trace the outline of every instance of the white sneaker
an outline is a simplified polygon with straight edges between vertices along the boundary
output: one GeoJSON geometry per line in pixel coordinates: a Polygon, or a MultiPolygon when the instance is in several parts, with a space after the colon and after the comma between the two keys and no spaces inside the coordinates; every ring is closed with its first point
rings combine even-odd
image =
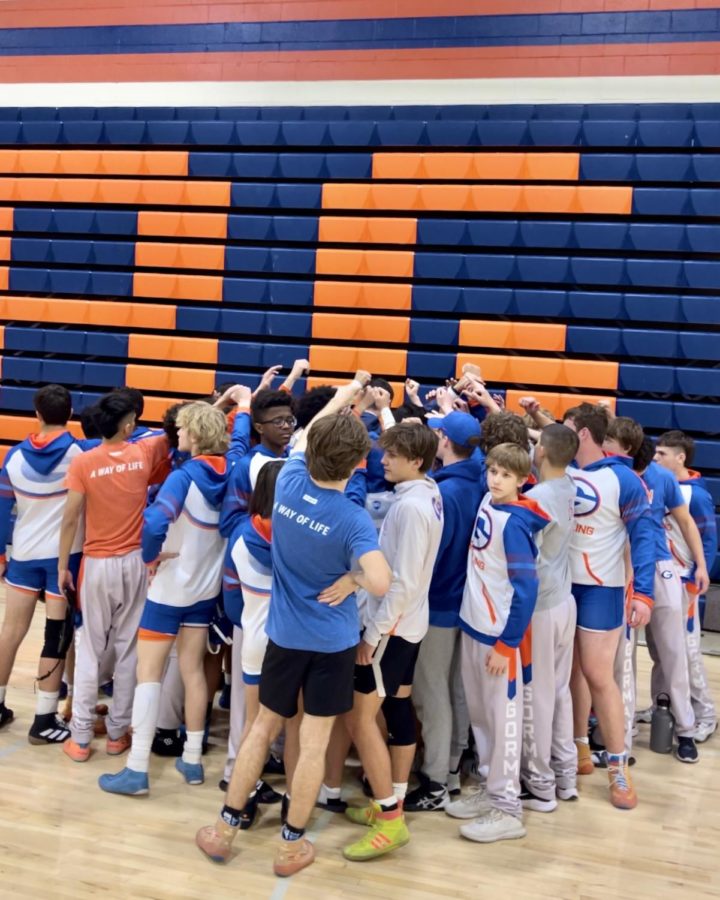
{"type": "Polygon", "coordinates": [[[492,808],[474,821],[460,827],[460,833],[463,837],[476,842],[489,843],[501,840],[524,838],[527,834],[521,820],[496,808],[492,808]]]}
{"type": "Polygon", "coordinates": [[[554,811],[557,807],[557,801],[554,797],[550,799],[546,800],[535,795],[528,789],[524,788],[520,794],[521,803],[523,808],[538,812],[549,813],[554,811]]]}
{"type": "Polygon", "coordinates": [[[562,801],[574,801],[579,799],[579,793],[577,787],[564,788],[556,787],[556,793],[558,798],[562,801]]]}
{"type": "Polygon", "coordinates": [[[714,723],[702,722],[697,725],[694,738],[697,743],[702,743],[706,741],[715,734],[718,728],[718,723],[716,720],[714,723]]]}
{"type": "Polygon", "coordinates": [[[489,812],[492,808],[486,792],[486,788],[482,787],[477,790],[457,800],[451,802],[446,805],[445,810],[446,814],[452,817],[462,819],[473,819],[489,812]]]}
{"type": "Polygon", "coordinates": [[[653,707],[649,707],[644,709],[636,711],[634,718],[635,724],[651,724],[652,719],[653,707]]]}

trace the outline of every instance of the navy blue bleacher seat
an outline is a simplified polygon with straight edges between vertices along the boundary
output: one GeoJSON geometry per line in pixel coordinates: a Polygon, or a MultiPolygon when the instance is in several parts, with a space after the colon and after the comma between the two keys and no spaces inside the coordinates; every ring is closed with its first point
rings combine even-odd
{"type": "Polygon", "coordinates": [[[616,412],[617,416],[625,416],[633,418],[646,428],[665,430],[673,428],[675,422],[671,403],[666,400],[657,400],[618,398],[616,412]]]}
{"type": "Polygon", "coordinates": [[[142,120],[168,121],[177,119],[179,110],[175,107],[144,106],[136,107],[135,118],[142,120]]]}
{"type": "MultiPolygon", "coordinates": [[[[95,212],[94,229],[98,234],[127,236],[137,234],[137,225],[138,215],[136,211],[110,210],[99,209],[95,212]]],[[[60,231],[59,221],[60,209],[56,213],[56,221],[58,225],[58,231],[60,231]]]]}
{"type": "Polygon", "coordinates": [[[567,280],[569,270],[567,257],[560,256],[518,255],[516,259],[516,265],[520,280],[527,282],[536,282],[561,283],[567,280]]]}
{"type": "Polygon", "coordinates": [[[636,174],[635,165],[636,156],[632,154],[590,154],[582,153],[580,159],[580,180],[609,182],[614,181],[631,181],[636,174]]]}
{"type": "Polygon", "coordinates": [[[224,177],[231,174],[231,170],[233,158],[233,154],[229,153],[205,153],[191,151],[189,154],[188,165],[188,175],[198,177],[224,177]]]}
{"type": "Polygon", "coordinates": [[[690,208],[695,215],[717,217],[718,213],[718,189],[692,189],[687,193],[689,194],[690,208]]]}
{"type": "Polygon", "coordinates": [[[272,272],[279,273],[310,275],[315,272],[315,249],[272,248],[270,266],[272,272]]]}
{"type": "Polygon", "coordinates": [[[566,344],[565,349],[569,352],[609,355],[617,355],[622,353],[622,333],[620,329],[607,327],[589,327],[568,325],[566,333],[566,344]]]}
{"type": "Polygon", "coordinates": [[[594,120],[598,119],[602,120],[625,119],[631,120],[637,118],[637,106],[634,104],[591,103],[586,105],[584,109],[585,118],[589,120],[594,120]]]}
{"type": "Polygon", "coordinates": [[[176,316],[176,331],[181,332],[189,332],[193,334],[197,332],[218,334],[222,333],[222,314],[220,309],[203,306],[202,308],[196,307],[177,307],[176,316]]]}
{"type": "MultiPolygon", "coordinates": [[[[439,319],[411,319],[410,326],[410,344],[437,344],[445,346],[454,346],[458,344],[459,326],[459,321],[439,319]]],[[[412,367],[408,363],[408,371],[415,371],[412,367]]]]}
{"type": "Polygon", "coordinates": [[[720,430],[720,404],[697,404],[681,402],[672,403],[675,426],[684,431],[717,434],[720,430]]]}
{"type": "Polygon", "coordinates": [[[68,145],[92,145],[105,143],[106,139],[106,124],[104,121],[82,120],[63,120],[61,124],[62,126],[61,137],[62,142],[68,145]]]}
{"type": "Polygon", "coordinates": [[[514,255],[488,254],[469,254],[464,258],[466,274],[469,279],[479,281],[502,281],[513,280],[512,275],[515,269],[515,259],[514,255]]]}
{"type": "Polygon", "coordinates": [[[9,272],[9,289],[16,292],[43,293],[47,293],[50,289],[50,272],[46,269],[24,268],[11,266],[9,272]]]}
{"type": "Polygon", "coordinates": [[[622,338],[625,356],[654,357],[669,359],[674,359],[678,353],[678,333],[673,331],[665,331],[646,329],[622,329],[622,338]]]}
{"type": "Polygon", "coordinates": [[[720,148],[720,118],[713,118],[705,120],[699,120],[695,118],[695,134],[697,145],[701,147],[705,147],[720,148]]]}
{"type": "Polygon", "coordinates": [[[471,245],[476,246],[509,247],[515,246],[519,240],[519,222],[515,220],[492,220],[472,219],[467,222],[467,236],[471,245]]]}
{"type": "Polygon", "coordinates": [[[679,334],[679,340],[678,355],[690,360],[706,360],[720,362],[720,341],[717,334],[713,332],[699,332],[682,330],[679,334]]]}
{"type": "Polygon", "coordinates": [[[476,146],[481,143],[478,134],[478,125],[475,120],[463,121],[446,120],[441,120],[428,122],[426,126],[426,137],[428,145],[443,147],[459,147],[476,146]]]}
{"type": "Polygon", "coordinates": [[[676,252],[685,248],[685,225],[681,223],[666,224],[653,222],[655,223],[631,223],[628,230],[629,246],[635,249],[643,251],[665,251],[676,252]]]}
{"type": "Polygon", "coordinates": [[[459,310],[464,289],[458,286],[432,286],[415,284],[412,289],[412,310],[427,312],[455,312],[459,310]]]}
{"type": "Polygon", "coordinates": [[[512,294],[511,311],[520,315],[553,317],[566,315],[568,308],[568,296],[567,292],[559,290],[537,289],[533,290],[521,289],[516,289],[512,294]]]}
{"type": "Polygon", "coordinates": [[[235,131],[235,123],[232,121],[216,121],[194,120],[190,122],[189,134],[191,142],[198,145],[224,145],[236,143],[237,139],[235,131]]]}
{"type": "Polygon", "coordinates": [[[135,259],[135,243],[115,241],[94,241],[92,247],[92,262],[98,265],[120,267],[125,267],[134,265],[135,259]]]}
{"type": "Polygon", "coordinates": [[[89,209],[77,210],[60,208],[53,211],[53,226],[51,230],[60,234],[88,234],[92,232],[97,222],[97,214],[95,210],[89,209]]]}
{"type": "Polygon", "coordinates": [[[235,177],[269,179],[280,175],[279,158],[277,154],[271,153],[234,153],[232,157],[229,174],[235,177]]]}
{"type": "Polygon", "coordinates": [[[535,146],[574,146],[578,144],[581,131],[581,124],[579,119],[571,120],[564,119],[550,120],[538,120],[529,121],[529,129],[530,143],[535,146]]]}
{"type": "Polygon", "coordinates": [[[417,378],[425,378],[432,379],[435,383],[455,376],[456,358],[455,353],[436,353],[411,350],[408,354],[408,371],[412,371],[417,378]]]}
{"type": "MultiPolygon", "coordinates": [[[[628,224],[624,222],[598,222],[577,220],[571,223],[572,231],[572,237],[566,246],[572,246],[573,241],[579,249],[620,250],[626,248],[628,235],[628,224]]],[[[537,231],[541,232],[542,223],[538,223],[537,231]]]]}
{"type": "Polygon", "coordinates": [[[426,125],[424,121],[402,120],[381,121],[377,123],[376,132],[379,146],[388,146],[417,147],[426,143],[425,136],[426,125]]]}
{"type": "Polygon", "coordinates": [[[328,153],[325,157],[325,168],[328,178],[349,179],[370,179],[372,175],[372,155],[368,153],[328,153]]]}
{"type": "Polygon", "coordinates": [[[276,188],[276,194],[277,206],[282,208],[305,209],[317,209],[321,207],[322,193],[322,185],[316,184],[278,184],[276,188]]]}
{"type": "Polygon", "coordinates": [[[693,137],[694,125],[692,119],[679,119],[673,120],[667,119],[647,120],[641,118],[638,124],[638,142],[640,146],[667,147],[681,147],[690,146],[693,137]]]}
{"type": "Polygon", "coordinates": [[[685,227],[685,232],[688,244],[691,250],[695,252],[708,253],[720,253],[720,225],[698,224],[699,225],[687,224],[685,227]]]}
{"type": "Polygon", "coordinates": [[[57,121],[24,121],[22,124],[22,141],[26,144],[54,144],[60,142],[62,131],[62,123],[57,121]]]}
{"type": "Polygon", "coordinates": [[[543,247],[564,249],[570,245],[573,234],[573,223],[569,221],[524,221],[519,223],[520,237],[520,243],[529,248],[539,248],[543,247]]]}
{"type": "Polygon", "coordinates": [[[667,215],[678,216],[690,212],[689,203],[689,196],[691,192],[686,189],[672,188],[646,188],[641,187],[633,189],[633,212],[642,215],[667,215]]]}
{"type": "Polygon", "coordinates": [[[691,106],[687,103],[644,103],[638,105],[638,116],[641,121],[648,120],[663,120],[667,119],[676,120],[691,118],[691,106]]]}
{"type": "Polygon", "coordinates": [[[626,259],[627,281],[634,286],[675,287],[684,286],[682,260],[676,259],[665,259],[650,258],[646,259],[626,259]]]}
{"type": "Polygon", "coordinates": [[[470,242],[467,229],[467,222],[461,219],[457,220],[447,219],[419,219],[417,226],[417,245],[437,245],[460,246],[470,242]]]}
{"type": "Polygon", "coordinates": [[[290,146],[305,146],[314,147],[323,146],[329,143],[328,122],[300,121],[284,121],[281,125],[281,133],[283,142],[290,146]]]}
{"type": "Polygon", "coordinates": [[[0,121],[0,144],[16,144],[21,142],[22,132],[22,124],[18,121],[0,121]]]}
{"type": "MultiPolygon", "coordinates": [[[[92,273],[90,293],[109,297],[118,296],[128,297],[133,295],[133,272],[112,272],[114,271],[100,272],[96,271],[92,273]]],[[[52,282],[52,272],[51,274],[51,284],[52,282]]]]}
{"type": "Polygon", "coordinates": [[[720,369],[714,368],[699,368],[693,367],[685,368],[678,366],[676,372],[677,391],[684,396],[720,397],[720,369]]]}
{"type": "Polygon", "coordinates": [[[159,145],[174,144],[184,144],[188,142],[190,123],[186,120],[147,120],[147,141],[151,144],[159,145]]]}
{"type": "Polygon", "coordinates": [[[676,387],[675,370],[672,366],[641,365],[625,363],[619,365],[618,388],[627,391],[666,394],[672,394],[676,387]]]}
{"type": "Polygon", "coordinates": [[[225,253],[225,269],[231,271],[262,272],[270,271],[271,265],[270,249],[265,247],[239,247],[227,246],[225,253]]]}
{"type": "Polygon", "coordinates": [[[49,259],[51,243],[49,240],[32,238],[19,238],[13,237],[11,240],[11,257],[13,261],[30,262],[42,262],[49,259]]]}
{"type": "Polygon", "coordinates": [[[354,121],[351,115],[348,121],[336,122],[330,122],[328,126],[328,142],[334,146],[373,146],[377,145],[376,126],[376,121],[354,121]]]}
{"type": "Polygon", "coordinates": [[[585,146],[594,147],[627,147],[635,145],[637,133],[637,122],[631,119],[593,120],[587,119],[582,124],[582,142],[585,146]]]}
{"type": "Polygon", "coordinates": [[[48,258],[50,262],[65,264],[91,264],[93,261],[93,244],[91,241],[75,240],[64,240],[56,238],[48,242],[49,246],[48,258]]]}
{"type": "Polygon", "coordinates": [[[283,153],[278,155],[278,176],[282,178],[303,180],[308,179],[318,179],[324,177],[326,171],[325,162],[325,154],[317,153],[287,154],[283,153]]]}
{"type": "Polygon", "coordinates": [[[29,232],[50,232],[54,230],[54,218],[52,209],[42,209],[15,207],[13,217],[13,227],[16,232],[28,231],[29,232]]]}
{"type": "Polygon", "coordinates": [[[146,142],[146,135],[147,133],[146,122],[141,120],[117,120],[115,121],[106,121],[104,132],[106,141],[111,144],[142,144],[146,142]]]}
{"type": "Polygon", "coordinates": [[[464,256],[460,254],[446,253],[430,253],[421,251],[414,254],[414,275],[419,278],[436,279],[455,279],[466,277],[464,256]]]}
{"type": "Polygon", "coordinates": [[[668,182],[680,182],[692,180],[692,161],[690,156],[686,154],[636,154],[635,161],[638,176],[641,181],[668,182]]]}
{"type": "Polygon", "coordinates": [[[526,145],[530,143],[528,121],[524,120],[501,120],[497,121],[483,120],[477,123],[477,133],[478,141],[481,146],[505,146],[510,147],[526,145]]]}
{"type": "MultiPolygon", "coordinates": [[[[234,134],[235,138],[234,142],[244,146],[273,146],[281,143],[281,127],[279,122],[251,122],[239,121],[234,124],[234,134]]],[[[205,123],[209,125],[212,123],[205,123]]]]}
{"type": "Polygon", "coordinates": [[[271,223],[271,232],[274,239],[283,242],[315,242],[318,238],[318,219],[314,217],[288,216],[274,216],[271,223]]]}
{"type": "Polygon", "coordinates": [[[269,240],[273,235],[273,217],[268,215],[246,215],[230,214],[227,221],[227,238],[233,240],[269,240]]]}
{"type": "Polygon", "coordinates": [[[720,262],[709,260],[685,260],[684,265],[684,271],[687,282],[690,287],[700,289],[709,289],[716,290],[720,289],[720,262]]]}
{"type": "Polygon", "coordinates": [[[623,297],[620,293],[575,291],[568,291],[567,298],[567,309],[563,310],[563,314],[567,314],[574,318],[583,318],[615,320],[624,318],[623,297]]]}

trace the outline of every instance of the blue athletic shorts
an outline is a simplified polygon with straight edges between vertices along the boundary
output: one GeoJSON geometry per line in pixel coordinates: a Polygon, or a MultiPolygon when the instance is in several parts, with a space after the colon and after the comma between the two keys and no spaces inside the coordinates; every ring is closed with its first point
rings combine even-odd
{"type": "MultiPolygon", "coordinates": [[[[58,558],[51,558],[23,561],[11,559],[7,562],[6,583],[10,586],[31,593],[38,593],[41,589],[49,596],[59,598],[63,596],[58,585],[58,558]]],[[[70,556],[69,561],[69,567],[76,587],[82,554],[78,553],[70,556]]]]}
{"type": "Polygon", "coordinates": [[[190,627],[208,627],[214,613],[216,605],[216,600],[207,600],[198,602],[189,606],[179,607],[158,603],[147,599],[143,611],[139,627],[139,632],[152,632],[163,635],[176,636],[181,626],[190,627]]]}
{"type": "Polygon", "coordinates": [[[623,625],[624,615],[624,589],[620,587],[611,587],[595,585],[586,585],[572,584],[572,591],[577,607],[577,627],[589,631],[603,632],[613,630],[623,625]]]}

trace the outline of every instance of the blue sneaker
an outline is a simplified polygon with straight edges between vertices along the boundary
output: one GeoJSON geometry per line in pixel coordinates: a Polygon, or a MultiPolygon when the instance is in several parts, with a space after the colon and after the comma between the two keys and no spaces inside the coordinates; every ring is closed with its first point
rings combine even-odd
{"type": "Polygon", "coordinates": [[[103,790],[107,792],[131,796],[147,795],[149,792],[149,782],[147,773],[134,771],[126,767],[116,774],[109,774],[101,775],[98,780],[99,787],[103,790]]]}
{"type": "Polygon", "coordinates": [[[187,784],[192,785],[198,785],[204,783],[204,769],[202,763],[194,764],[186,763],[181,757],[176,759],[175,768],[184,778],[187,784]]]}

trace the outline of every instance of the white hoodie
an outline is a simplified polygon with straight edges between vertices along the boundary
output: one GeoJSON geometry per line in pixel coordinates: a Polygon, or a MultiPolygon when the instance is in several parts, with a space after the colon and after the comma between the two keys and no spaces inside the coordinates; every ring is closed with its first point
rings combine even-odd
{"type": "Polygon", "coordinates": [[[380,547],[393,572],[393,580],[389,590],[382,598],[362,591],[358,599],[365,630],[362,640],[375,647],[384,635],[394,634],[411,643],[419,643],[427,632],[429,624],[428,592],[442,533],[443,523],[442,499],[436,482],[428,477],[395,485],[396,499],[384,520],[379,539],[380,547]]]}

